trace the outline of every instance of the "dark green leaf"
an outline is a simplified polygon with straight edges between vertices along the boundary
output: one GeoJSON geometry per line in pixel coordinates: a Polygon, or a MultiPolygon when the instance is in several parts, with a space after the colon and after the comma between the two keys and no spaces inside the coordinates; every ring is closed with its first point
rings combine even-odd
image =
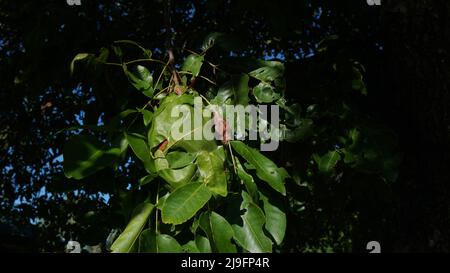
{"type": "Polygon", "coordinates": [[[318,166],[319,171],[325,173],[332,171],[335,166],[340,159],[340,155],[338,151],[330,151],[321,157],[315,156],[314,158],[318,166]]]}
{"type": "Polygon", "coordinates": [[[214,212],[207,212],[201,215],[200,222],[200,226],[203,230],[208,236],[210,243],[215,247],[213,247],[216,252],[223,253],[236,253],[236,247],[231,241],[234,235],[233,229],[226,219],[214,212]]]}
{"type": "Polygon", "coordinates": [[[279,245],[281,244],[284,238],[286,229],[286,215],[280,208],[281,204],[272,204],[270,199],[266,196],[260,193],[260,197],[263,202],[264,209],[266,222],[265,227],[269,232],[275,240],[275,242],[279,245]]]}
{"type": "Polygon", "coordinates": [[[256,168],[256,173],[259,178],[264,181],[268,183],[271,187],[279,192],[284,195],[286,194],[284,183],[285,178],[288,176],[285,170],[276,166],[272,161],[253,148],[249,147],[243,143],[239,141],[232,141],[231,144],[234,150],[246,160],[256,168]]]}
{"type": "Polygon", "coordinates": [[[264,234],[263,227],[265,223],[265,216],[263,212],[256,204],[252,202],[250,197],[243,191],[242,194],[244,201],[242,202],[241,209],[245,210],[245,214],[241,216],[243,222],[243,226],[237,225],[238,224],[233,225],[234,235],[235,239],[241,247],[248,251],[252,253],[268,253],[272,251],[272,241],[264,234]]]}
{"type": "Polygon", "coordinates": [[[64,159],[64,172],[67,178],[81,179],[109,166],[112,166],[119,158],[121,152],[121,148],[111,148],[107,147],[96,139],[92,137],[78,135],[70,138],[65,144],[63,153],[64,159]]]}
{"type": "Polygon", "coordinates": [[[140,135],[132,133],[133,134],[126,134],[126,137],[129,144],[131,148],[135,154],[144,164],[144,166],[147,171],[148,172],[152,174],[156,173],[155,163],[153,159],[152,158],[149,147],[148,147],[144,137],[140,135]]]}
{"type": "Polygon", "coordinates": [[[152,97],[153,93],[153,78],[149,70],[145,67],[140,65],[136,66],[135,70],[133,71],[129,71],[125,65],[123,67],[125,72],[131,83],[136,89],[144,93],[147,97],[152,97]]]}
{"type": "Polygon", "coordinates": [[[253,88],[253,94],[255,97],[258,103],[270,103],[280,98],[279,94],[275,92],[274,88],[269,84],[264,82],[260,82],[258,85],[253,88]]]}

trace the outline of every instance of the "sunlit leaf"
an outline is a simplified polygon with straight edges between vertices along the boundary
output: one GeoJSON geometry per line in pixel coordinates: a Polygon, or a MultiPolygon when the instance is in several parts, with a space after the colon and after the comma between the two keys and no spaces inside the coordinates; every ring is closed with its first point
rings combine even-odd
{"type": "Polygon", "coordinates": [[[211,194],[204,184],[200,183],[189,183],[177,189],[172,193],[168,197],[164,203],[164,205],[162,208],[162,219],[164,223],[175,224],[180,224],[185,222],[193,217],[197,211],[201,209],[209,200],[211,198],[211,194]]]}
{"type": "Polygon", "coordinates": [[[135,212],[132,217],[125,229],[114,242],[110,249],[114,252],[125,253],[130,252],[133,248],[134,244],[136,243],[141,232],[147,222],[147,220],[151,213],[154,207],[152,204],[145,202],[136,208],[135,212]]]}
{"type": "Polygon", "coordinates": [[[204,58],[203,56],[195,54],[190,54],[185,60],[182,66],[181,70],[191,72],[195,77],[199,75],[202,64],[203,64],[204,58]]]}
{"type": "Polygon", "coordinates": [[[225,173],[224,160],[218,154],[222,148],[223,153],[223,147],[213,152],[209,152],[205,151],[200,152],[197,157],[197,164],[199,169],[201,181],[205,184],[212,193],[220,195],[225,197],[227,194],[227,179],[225,173]]]}

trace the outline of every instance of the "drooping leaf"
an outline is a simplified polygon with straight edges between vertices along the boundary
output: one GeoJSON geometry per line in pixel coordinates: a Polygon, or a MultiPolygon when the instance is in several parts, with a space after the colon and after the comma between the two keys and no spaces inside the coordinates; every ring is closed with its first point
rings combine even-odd
{"type": "Polygon", "coordinates": [[[242,219],[242,225],[235,224],[232,226],[234,231],[234,238],[242,248],[252,253],[268,253],[272,251],[272,241],[264,234],[263,227],[265,223],[265,216],[263,212],[256,204],[252,202],[250,197],[244,192],[242,192],[242,196],[244,200],[241,205],[241,209],[246,211],[241,217],[242,219]]]}
{"type": "Polygon", "coordinates": [[[70,65],[70,73],[73,74],[74,72],[75,64],[76,62],[84,60],[95,56],[93,54],[85,53],[78,53],[73,59],[70,65]]]}
{"type": "Polygon", "coordinates": [[[139,184],[142,186],[143,186],[149,183],[154,180],[157,176],[156,174],[150,174],[148,175],[143,177],[139,180],[139,184]]]}
{"type": "Polygon", "coordinates": [[[112,246],[111,245],[111,250],[116,253],[126,253],[130,252],[133,248],[134,244],[136,243],[141,232],[147,222],[147,220],[151,213],[154,207],[152,204],[145,202],[136,208],[135,212],[132,217],[125,229],[114,242],[112,246]]]}
{"type": "Polygon", "coordinates": [[[248,75],[244,74],[238,75],[233,75],[230,81],[223,84],[219,89],[215,98],[210,102],[218,105],[229,104],[233,103],[246,106],[249,100],[248,95],[248,85],[249,79],[248,75]]]}
{"type": "Polygon", "coordinates": [[[112,148],[106,146],[95,138],[81,135],[77,135],[70,138],[65,144],[63,152],[64,160],[64,173],[68,178],[81,179],[90,175],[109,166],[111,166],[118,160],[121,153],[121,149],[116,147],[112,148]]]}
{"type": "Polygon", "coordinates": [[[202,208],[209,200],[211,197],[211,193],[204,184],[200,183],[190,183],[178,188],[171,194],[168,197],[165,201],[161,211],[162,211],[162,219],[164,223],[173,224],[180,224],[185,222],[194,216],[196,212],[202,208]]]}
{"type": "Polygon", "coordinates": [[[150,150],[146,142],[144,137],[140,135],[132,133],[127,133],[126,136],[128,142],[131,148],[135,154],[144,164],[144,166],[147,171],[148,172],[152,174],[156,173],[155,163],[151,155],[150,150]]]}
{"type": "Polygon", "coordinates": [[[244,184],[247,191],[252,198],[256,198],[253,200],[257,200],[256,197],[258,193],[257,188],[257,187],[252,176],[246,172],[246,171],[240,162],[238,158],[234,158],[237,166],[237,172],[238,176],[244,184]]]}
{"type": "Polygon", "coordinates": [[[281,244],[284,238],[286,229],[286,214],[280,209],[281,205],[279,202],[277,205],[273,204],[271,200],[266,196],[259,192],[260,198],[263,202],[263,206],[266,220],[265,226],[266,230],[270,233],[275,240],[275,242],[279,245],[281,244]]]}
{"type": "Polygon", "coordinates": [[[143,116],[144,125],[147,126],[150,124],[153,118],[153,112],[144,109],[144,110],[141,111],[143,116]]]}
{"type": "Polygon", "coordinates": [[[197,157],[197,164],[199,169],[201,181],[205,184],[212,193],[220,195],[225,197],[227,194],[227,179],[225,173],[224,160],[216,153],[220,153],[220,149],[222,149],[223,153],[223,146],[217,150],[213,152],[209,152],[205,151],[200,152],[197,157]]]}
{"type": "Polygon", "coordinates": [[[135,70],[133,71],[128,70],[127,66],[123,66],[125,73],[133,86],[138,90],[144,93],[146,96],[151,98],[153,94],[153,79],[152,75],[149,70],[145,67],[141,65],[136,66],[135,70]]]}
{"type": "Polygon", "coordinates": [[[200,222],[200,226],[207,235],[211,244],[212,244],[215,252],[224,253],[236,253],[236,247],[231,241],[234,235],[232,227],[225,218],[218,214],[214,212],[207,212],[201,215],[200,222]]]}
{"type": "Polygon", "coordinates": [[[199,75],[202,64],[203,64],[204,58],[203,56],[195,54],[192,54],[187,57],[186,58],[182,66],[181,70],[191,72],[195,77],[199,75]]]}
{"type": "Polygon", "coordinates": [[[253,148],[249,147],[242,142],[238,141],[232,141],[231,144],[234,150],[252,165],[256,168],[256,173],[259,178],[264,181],[268,183],[271,187],[279,192],[284,195],[286,194],[284,183],[285,178],[288,176],[285,170],[276,166],[272,161],[253,148]]]}
{"type": "Polygon", "coordinates": [[[153,230],[147,229],[142,232],[139,239],[139,253],[179,253],[183,252],[183,250],[179,243],[175,239],[169,235],[165,234],[156,234],[153,230]]]}

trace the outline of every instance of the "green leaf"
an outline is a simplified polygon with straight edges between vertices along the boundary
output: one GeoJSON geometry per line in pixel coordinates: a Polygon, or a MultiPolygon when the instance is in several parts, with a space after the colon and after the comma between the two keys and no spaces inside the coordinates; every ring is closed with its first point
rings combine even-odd
{"type": "Polygon", "coordinates": [[[234,231],[234,238],[242,248],[252,253],[268,253],[272,251],[272,241],[264,234],[263,227],[265,223],[265,216],[263,212],[256,204],[252,202],[250,197],[244,192],[242,192],[242,196],[244,200],[241,205],[241,209],[245,209],[245,213],[241,217],[243,222],[241,226],[236,224],[232,226],[234,231]]]}
{"type": "Polygon", "coordinates": [[[200,252],[197,246],[195,241],[193,240],[191,241],[190,241],[184,245],[182,247],[183,252],[188,253],[200,253],[200,252]]]}
{"type": "Polygon", "coordinates": [[[112,246],[111,245],[111,250],[116,253],[129,253],[133,248],[133,246],[137,240],[142,230],[147,222],[147,220],[151,213],[154,207],[152,204],[145,202],[136,208],[135,212],[125,229],[114,242],[112,246]]]}
{"type": "Polygon", "coordinates": [[[267,61],[261,62],[260,60],[260,62],[263,66],[254,70],[249,73],[249,75],[261,81],[265,82],[269,82],[278,80],[278,79],[283,77],[284,73],[284,64],[280,62],[276,61],[267,61]]]}
{"type": "Polygon", "coordinates": [[[233,103],[230,101],[233,96],[233,101],[235,105],[239,104],[244,106],[248,105],[249,98],[248,97],[248,85],[249,79],[248,75],[244,74],[238,75],[232,75],[231,80],[223,84],[219,89],[215,98],[210,102],[218,105],[228,104],[233,103]]]}
{"type": "Polygon", "coordinates": [[[158,173],[163,179],[171,185],[171,187],[175,189],[184,185],[191,180],[197,168],[195,164],[191,164],[181,169],[174,169],[166,168],[168,169],[159,170],[158,173]]]}
{"type": "Polygon", "coordinates": [[[127,133],[126,136],[128,142],[131,148],[135,154],[144,164],[144,166],[147,172],[152,174],[156,173],[156,169],[154,160],[152,158],[149,147],[148,148],[147,144],[145,140],[145,137],[134,133],[127,133]]]}
{"type": "Polygon", "coordinates": [[[286,214],[278,207],[281,207],[281,204],[272,204],[273,201],[266,196],[259,192],[260,198],[263,202],[264,209],[266,222],[265,225],[266,230],[270,233],[275,240],[275,242],[279,245],[281,244],[284,238],[286,229],[286,214]]]}
{"type": "Polygon", "coordinates": [[[248,192],[252,198],[256,198],[257,194],[258,194],[257,187],[252,176],[246,172],[239,160],[238,158],[235,158],[235,160],[237,167],[237,172],[238,176],[244,184],[248,192]]]}
{"type": "Polygon", "coordinates": [[[70,65],[70,73],[73,74],[74,72],[75,64],[76,62],[84,60],[88,58],[94,57],[94,55],[93,54],[85,53],[78,53],[73,59],[70,65]]]}
{"type": "Polygon", "coordinates": [[[169,164],[170,168],[175,169],[182,168],[193,163],[196,157],[194,154],[178,151],[172,151],[174,152],[169,152],[166,156],[166,158],[169,164]]]}
{"type": "Polygon", "coordinates": [[[71,137],[65,144],[63,150],[64,164],[63,162],[64,169],[64,173],[68,178],[81,179],[114,164],[119,158],[122,149],[116,147],[112,148],[106,146],[95,138],[81,135],[71,137]]]}
{"type": "Polygon", "coordinates": [[[211,194],[204,184],[200,183],[190,183],[175,190],[166,200],[162,209],[162,222],[170,224],[180,224],[185,222],[194,216],[196,212],[202,208],[209,200],[211,198],[211,194]]]}
{"type": "Polygon", "coordinates": [[[157,176],[156,174],[150,174],[146,176],[141,178],[139,181],[139,183],[142,187],[143,186],[149,183],[154,180],[157,176]]]}
{"type": "Polygon", "coordinates": [[[124,65],[123,68],[125,73],[133,86],[138,90],[144,93],[147,97],[152,97],[153,93],[153,78],[149,70],[145,67],[140,65],[136,66],[135,70],[134,71],[130,71],[128,70],[126,65],[124,65]]]}
{"type": "Polygon", "coordinates": [[[206,237],[199,235],[198,234],[195,238],[196,245],[200,253],[212,253],[212,252],[209,240],[206,237]]]}
{"type": "Polygon", "coordinates": [[[318,166],[319,171],[323,173],[327,173],[333,170],[333,169],[337,163],[340,159],[340,154],[336,151],[330,151],[321,157],[315,156],[314,158],[318,166]]]}
{"type": "Polygon", "coordinates": [[[201,215],[200,222],[200,226],[207,235],[211,244],[212,244],[215,252],[224,253],[236,253],[236,247],[231,241],[234,235],[232,227],[225,218],[218,214],[214,212],[207,212],[201,215]]]}
{"type": "Polygon", "coordinates": [[[141,111],[143,116],[144,125],[147,126],[150,124],[153,118],[153,112],[144,109],[144,110],[141,111]]]}
{"type": "Polygon", "coordinates": [[[184,94],[180,96],[174,95],[176,94],[171,94],[162,100],[160,105],[158,109],[154,112],[154,117],[148,135],[149,145],[151,149],[152,149],[158,146],[165,140],[171,138],[171,130],[172,126],[180,117],[171,117],[172,109],[177,106],[185,104],[189,106],[193,104],[193,97],[190,95],[184,94]]]}
{"type": "MultiPolygon", "coordinates": [[[[199,169],[200,175],[200,179],[208,188],[212,193],[220,195],[225,197],[228,193],[227,188],[227,178],[225,174],[224,159],[217,154],[220,149],[215,150],[217,151],[211,152],[203,151],[198,154],[197,159],[197,164],[199,169]]],[[[222,151],[223,153],[223,146],[222,151]]]]}
{"type": "Polygon", "coordinates": [[[142,232],[139,241],[139,252],[142,253],[182,253],[183,250],[179,243],[175,239],[169,235],[163,234],[155,234],[154,230],[147,229],[142,232]]]}
{"type": "Polygon", "coordinates": [[[234,150],[252,165],[256,168],[256,173],[259,178],[264,181],[268,183],[271,187],[279,192],[284,195],[286,194],[286,190],[284,184],[284,180],[288,175],[284,169],[278,167],[269,159],[253,148],[249,147],[242,142],[238,141],[232,141],[231,144],[234,150]]]}
{"type": "Polygon", "coordinates": [[[274,88],[269,84],[264,82],[260,82],[258,85],[253,88],[253,94],[255,97],[258,103],[270,103],[280,98],[279,94],[275,92],[274,88]]]}
{"type": "Polygon", "coordinates": [[[195,54],[190,54],[185,60],[182,66],[181,70],[191,72],[195,77],[199,75],[202,64],[203,64],[204,58],[203,56],[195,54]]]}

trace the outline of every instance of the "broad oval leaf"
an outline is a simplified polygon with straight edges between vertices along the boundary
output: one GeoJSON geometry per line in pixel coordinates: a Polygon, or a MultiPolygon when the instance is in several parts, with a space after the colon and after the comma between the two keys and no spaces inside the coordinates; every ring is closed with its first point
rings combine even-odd
{"type": "Polygon", "coordinates": [[[208,188],[212,193],[220,195],[225,197],[228,193],[227,188],[227,176],[226,178],[224,163],[225,163],[224,159],[220,157],[217,153],[220,153],[220,149],[222,149],[222,153],[224,148],[220,148],[213,152],[202,151],[198,154],[196,163],[197,163],[200,174],[200,179],[208,188]]]}
{"type": "Polygon", "coordinates": [[[182,66],[182,71],[187,71],[192,73],[195,77],[199,75],[202,64],[203,64],[204,58],[203,56],[195,54],[192,54],[187,57],[186,58],[182,66]]]}
{"type": "Polygon", "coordinates": [[[231,144],[234,150],[239,154],[252,165],[256,168],[256,173],[259,178],[264,181],[268,183],[271,187],[279,192],[284,195],[286,194],[286,191],[284,183],[285,178],[288,176],[285,170],[276,166],[272,161],[253,148],[249,147],[242,142],[238,141],[232,141],[231,144]]]}
{"type": "Polygon", "coordinates": [[[139,252],[142,253],[182,253],[183,250],[179,243],[174,238],[169,235],[165,234],[156,234],[153,230],[147,229],[142,232],[139,238],[139,252]]]}
{"type": "Polygon", "coordinates": [[[207,212],[201,215],[200,222],[200,226],[207,235],[211,244],[213,245],[214,251],[221,253],[236,253],[236,247],[231,241],[234,236],[234,233],[232,227],[225,218],[218,214],[214,212],[207,212]]]}
{"type": "Polygon", "coordinates": [[[190,183],[178,188],[171,194],[167,197],[161,210],[162,212],[162,222],[170,224],[180,224],[185,222],[193,217],[197,211],[198,211],[208,202],[211,197],[211,193],[204,184],[195,182],[197,183],[190,183]]]}
{"type": "Polygon", "coordinates": [[[152,204],[145,202],[136,208],[135,212],[132,217],[125,229],[114,242],[112,246],[111,245],[111,250],[116,253],[129,253],[133,248],[138,239],[139,235],[147,222],[147,220],[151,213],[154,207],[152,204]]]}

